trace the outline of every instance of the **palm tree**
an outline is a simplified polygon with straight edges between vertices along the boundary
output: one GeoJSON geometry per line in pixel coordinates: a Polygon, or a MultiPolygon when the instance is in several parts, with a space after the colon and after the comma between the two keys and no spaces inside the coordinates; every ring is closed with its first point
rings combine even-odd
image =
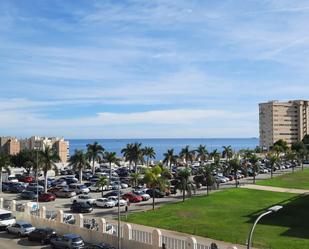
{"type": "Polygon", "coordinates": [[[233,151],[231,145],[227,146],[223,146],[222,149],[223,147],[222,156],[222,157],[227,159],[228,162],[233,156],[233,151]]]}
{"type": "Polygon", "coordinates": [[[126,159],[126,161],[129,161],[130,163],[134,162],[135,168],[135,172],[137,172],[137,165],[139,162],[143,162],[143,151],[141,148],[142,144],[137,142],[133,144],[127,144],[127,147],[121,150],[121,153],[123,153],[126,159]]]}
{"type": "Polygon", "coordinates": [[[255,181],[256,173],[260,172],[259,171],[259,161],[260,159],[256,154],[252,153],[249,157],[249,159],[248,157],[250,164],[251,162],[251,167],[253,174],[253,182],[255,185],[255,181]]]}
{"type": "MultiPolygon", "coordinates": [[[[293,150],[288,150],[285,154],[285,159],[287,160],[294,161],[297,157],[297,155],[295,151],[293,150]]],[[[292,172],[294,172],[294,163],[292,166],[292,172]]]]}
{"type": "Polygon", "coordinates": [[[167,180],[163,177],[161,176],[162,170],[160,166],[155,166],[155,167],[146,170],[143,180],[149,187],[152,191],[153,203],[152,202],[153,209],[154,211],[155,205],[155,190],[158,189],[165,190],[165,189],[168,184],[167,180]]]}
{"type": "Polygon", "coordinates": [[[189,149],[189,145],[185,146],[187,147],[182,148],[181,152],[179,153],[179,157],[185,160],[185,163],[188,168],[188,162],[192,162],[195,154],[195,151],[189,149]]]}
{"type": "Polygon", "coordinates": [[[131,181],[133,185],[133,187],[136,187],[138,184],[138,182],[140,178],[140,173],[136,172],[137,173],[131,173],[130,175],[131,181]]]}
{"type": "Polygon", "coordinates": [[[196,151],[197,153],[197,158],[199,159],[200,163],[200,165],[203,165],[206,160],[208,156],[208,150],[207,152],[206,146],[200,145],[199,146],[196,151]]]}
{"type": "Polygon", "coordinates": [[[275,164],[279,161],[279,158],[276,154],[270,153],[267,155],[267,158],[271,167],[271,178],[273,178],[273,173],[275,164]]]}
{"type": "Polygon", "coordinates": [[[109,181],[106,176],[101,176],[97,182],[96,182],[95,186],[101,188],[101,195],[103,198],[104,187],[109,184],[109,181]]]}
{"type": "Polygon", "coordinates": [[[234,176],[236,188],[238,187],[237,174],[238,170],[242,167],[241,166],[239,159],[235,157],[235,158],[230,160],[229,162],[229,166],[230,170],[234,173],[234,176]]]}
{"type": "Polygon", "coordinates": [[[125,149],[124,147],[121,151],[121,152],[125,158],[126,159],[124,160],[129,162],[129,168],[131,171],[131,167],[133,160],[134,162],[134,157],[133,153],[134,147],[133,149],[134,145],[135,144],[130,143],[132,144],[127,144],[125,149]]]}
{"type": "Polygon", "coordinates": [[[173,162],[175,165],[177,162],[178,155],[174,155],[174,149],[168,149],[166,153],[163,154],[164,157],[163,162],[164,163],[168,166],[169,166],[170,170],[172,170],[172,166],[173,162]]]}
{"type": "Polygon", "coordinates": [[[73,167],[74,170],[79,172],[79,182],[82,182],[82,175],[83,171],[85,168],[89,168],[90,166],[88,159],[87,154],[82,151],[84,150],[75,150],[74,154],[70,157],[69,161],[69,165],[73,167]]]}
{"type": "Polygon", "coordinates": [[[203,172],[206,180],[207,194],[208,196],[209,194],[209,187],[212,186],[213,186],[214,182],[215,182],[213,174],[214,169],[216,168],[216,164],[214,163],[210,165],[206,165],[203,169],[203,172]]]}
{"type": "Polygon", "coordinates": [[[176,188],[182,190],[183,196],[183,203],[185,200],[185,194],[186,192],[190,195],[189,196],[191,195],[191,191],[194,189],[194,185],[193,184],[190,180],[190,175],[191,175],[189,170],[187,169],[189,168],[185,168],[185,169],[179,171],[178,174],[179,184],[176,185],[176,188]]]}
{"type": "Polygon", "coordinates": [[[217,149],[214,149],[210,154],[209,152],[209,157],[213,159],[214,161],[218,161],[219,163],[220,159],[220,154],[217,149]]]}
{"type": "MultiPolygon", "coordinates": [[[[296,142],[292,144],[291,149],[293,151],[296,153],[297,160],[301,165],[302,171],[303,169],[303,160],[307,152],[306,145],[302,142],[304,141],[299,141],[301,142],[296,142]]],[[[294,171],[294,166],[293,169],[294,171]]]]}
{"type": "Polygon", "coordinates": [[[9,171],[10,159],[10,157],[6,154],[1,152],[0,155],[0,193],[2,193],[2,170],[5,169],[7,171],[9,171]]]}
{"type": "Polygon", "coordinates": [[[147,160],[146,158],[146,165],[149,166],[149,159],[155,159],[156,155],[156,154],[153,147],[147,147],[147,146],[143,149],[142,150],[143,156],[146,156],[147,160]]]}
{"type": "Polygon", "coordinates": [[[87,144],[87,154],[90,161],[92,161],[92,173],[95,174],[95,161],[100,161],[100,160],[103,155],[104,150],[106,150],[97,142],[92,143],[94,144],[87,144]]]}
{"type": "Polygon", "coordinates": [[[44,190],[46,194],[47,192],[47,172],[53,169],[57,174],[58,170],[57,167],[55,163],[60,161],[60,157],[58,155],[55,150],[48,146],[44,146],[46,147],[42,150],[44,151],[39,151],[39,155],[40,155],[42,161],[42,165],[41,165],[44,176],[44,190]]]}
{"type": "Polygon", "coordinates": [[[112,171],[112,165],[113,163],[117,165],[118,167],[120,164],[120,159],[117,157],[115,152],[108,152],[106,151],[103,156],[104,159],[108,162],[110,167],[109,174],[109,178],[111,181],[112,171]]]}

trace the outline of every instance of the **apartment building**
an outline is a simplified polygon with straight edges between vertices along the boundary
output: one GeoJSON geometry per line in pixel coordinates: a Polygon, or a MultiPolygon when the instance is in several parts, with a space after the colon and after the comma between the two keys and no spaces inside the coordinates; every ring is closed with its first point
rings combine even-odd
{"type": "Polygon", "coordinates": [[[33,137],[18,140],[18,139],[11,137],[0,137],[0,151],[12,155],[14,155],[18,153],[22,150],[29,149],[40,150],[44,150],[46,146],[48,146],[56,150],[56,151],[59,156],[62,163],[66,163],[68,161],[69,155],[69,142],[64,140],[64,138],[52,137],[47,137],[31,136],[33,137]]]}
{"type": "Polygon", "coordinates": [[[271,101],[264,103],[259,103],[259,121],[260,143],[261,147],[268,150],[274,143],[280,139],[285,140],[289,146],[293,143],[299,141],[303,139],[304,135],[309,134],[309,115],[309,101],[301,100],[292,100],[287,102],[271,101]]]}

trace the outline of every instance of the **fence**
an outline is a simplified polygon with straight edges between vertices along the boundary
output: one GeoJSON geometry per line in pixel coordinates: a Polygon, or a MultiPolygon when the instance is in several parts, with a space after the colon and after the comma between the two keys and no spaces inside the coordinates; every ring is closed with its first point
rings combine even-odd
{"type": "MultiPolygon", "coordinates": [[[[71,214],[65,213],[61,210],[55,211],[46,210],[46,208],[41,206],[39,211],[34,215],[31,211],[31,203],[21,205],[16,203],[16,201],[5,201],[0,197],[0,208],[4,208],[12,211],[17,219],[25,220],[37,227],[49,227],[55,229],[59,234],[74,233],[81,235],[84,239],[86,241],[94,243],[100,243],[104,242],[117,247],[119,240],[122,248],[131,249],[159,249],[163,248],[170,249],[211,249],[212,240],[209,240],[205,243],[196,240],[194,237],[189,237],[185,234],[181,235],[173,236],[172,232],[166,231],[165,230],[163,235],[161,230],[147,227],[133,225],[126,223],[121,223],[120,230],[120,236],[118,239],[118,225],[116,222],[107,223],[104,218],[86,218],[81,214],[71,214]]],[[[232,245],[226,244],[223,246],[219,244],[218,249],[238,249],[232,245]]],[[[246,247],[240,246],[239,249],[242,249],[246,247]]]]}

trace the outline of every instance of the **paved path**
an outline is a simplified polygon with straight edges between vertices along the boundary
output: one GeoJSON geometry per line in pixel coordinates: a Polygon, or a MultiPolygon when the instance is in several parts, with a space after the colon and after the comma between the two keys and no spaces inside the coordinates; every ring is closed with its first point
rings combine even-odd
{"type": "Polygon", "coordinates": [[[269,186],[265,186],[250,184],[247,184],[239,186],[242,188],[252,189],[261,190],[277,192],[291,193],[298,194],[305,194],[309,193],[309,190],[299,189],[289,188],[285,188],[269,186]]]}

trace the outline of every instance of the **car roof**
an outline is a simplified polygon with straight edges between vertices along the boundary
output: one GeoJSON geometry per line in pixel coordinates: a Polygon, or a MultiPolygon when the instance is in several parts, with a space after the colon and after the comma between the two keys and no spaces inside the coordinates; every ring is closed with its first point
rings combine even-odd
{"type": "Polygon", "coordinates": [[[72,239],[82,237],[80,235],[76,234],[66,234],[62,236],[72,239]]]}
{"type": "Polygon", "coordinates": [[[7,211],[7,210],[0,209],[0,215],[3,214],[12,214],[12,212],[11,211],[7,211]]]}
{"type": "Polygon", "coordinates": [[[30,224],[29,222],[25,221],[16,221],[16,225],[17,224],[21,225],[30,224]]]}

